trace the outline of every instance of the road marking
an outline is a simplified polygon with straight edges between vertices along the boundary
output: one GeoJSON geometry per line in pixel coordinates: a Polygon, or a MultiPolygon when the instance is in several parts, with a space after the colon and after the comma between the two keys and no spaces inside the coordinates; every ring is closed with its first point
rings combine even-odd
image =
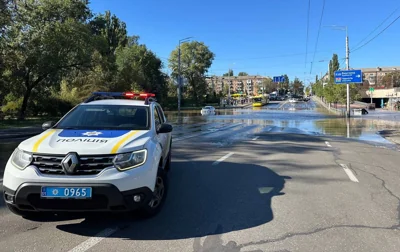
{"type": "Polygon", "coordinates": [[[260,137],[258,136],[257,136],[252,139],[253,141],[258,139],[260,137]]]}
{"type": "Polygon", "coordinates": [[[118,228],[108,228],[100,232],[93,237],[92,237],[70,250],[68,251],[71,252],[83,252],[88,250],[100,242],[104,239],[110,236],[118,230],[118,228]]]}
{"type": "Polygon", "coordinates": [[[215,165],[213,166],[220,164],[218,163],[222,162],[234,154],[234,152],[231,152],[226,155],[215,161],[212,165],[215,165]]]}
{"type": "Polygon", "coordinates": [[[325,143],[328,147],[332,147],[330,143],[327,141],[325,141],[325,143]]]}
{"type": "Polygon", "coordinates": [[[258,187],[260,194],[267,194],[271,192],[274,188],[275,187],[260,187],[259,189],[258,187]]]}
{"type": "Polygon", "coordinates": [[[347,166],[348,165],[342,164],[339,165],[344,169],[344,170],[350,179],[351,181],[355,182],[359,182],[355,175],[353,173],[347,166]]]}

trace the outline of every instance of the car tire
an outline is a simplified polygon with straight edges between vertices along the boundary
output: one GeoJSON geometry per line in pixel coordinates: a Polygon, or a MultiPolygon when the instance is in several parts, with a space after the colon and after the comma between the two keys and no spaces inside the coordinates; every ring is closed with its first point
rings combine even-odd
{"type": "Polygon", "coordinates": [[[143,207],[139,210],[141,215],[145,218],[150,218],[158,214],[162,208],[166,198],[168,190],[167,174],[165,170],[160,167],[157,174],[156,182],[155,186],[155,190],[153,193],[153,198],[143,207]]]}

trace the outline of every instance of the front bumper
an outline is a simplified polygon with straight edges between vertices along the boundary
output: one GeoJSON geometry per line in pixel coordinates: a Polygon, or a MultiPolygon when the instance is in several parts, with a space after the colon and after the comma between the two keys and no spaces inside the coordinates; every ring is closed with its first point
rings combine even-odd
{"type": "Polygon", "coordinates": [[[44,184],[32,183],[24,183],[15,191],[12,190],[6,187],[3,188],[3,196],[6,203],[16,207],[21,210],[25,211],[46,212],[85,212],[92,211],[96,212],[113,211],[130,211],[140,208],[146,204],[148,204],[152,196],[152,192],[148,187],[144,187],[126,191],[119,191],[118,188],[110,184],[58,184],[48,183],[44,184]],[[87,187],[92,187],[92,199],[45,199],[40,196],[42,186],[46,186],[87,187]],[[141,202],[135,202],[133,198],[136,194],[141,196],[141,202]]]}

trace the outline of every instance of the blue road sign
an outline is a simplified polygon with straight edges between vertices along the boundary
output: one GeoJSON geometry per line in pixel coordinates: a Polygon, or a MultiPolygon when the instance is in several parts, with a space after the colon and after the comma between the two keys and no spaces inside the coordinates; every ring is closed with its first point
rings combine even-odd
{"type": "Polygon", "coordinates": [[[345,70],[343,71],[337,71],[334,73],[335,81],[336,84],[358,83],[362,83],[362,71],[360,70],[345,70]]]}
{"type": "Polygon", "coordinates": [[[285,77],[283,76],[274,76],[273,78],[273,82],[284,82],[285,81],[285,77]]]}

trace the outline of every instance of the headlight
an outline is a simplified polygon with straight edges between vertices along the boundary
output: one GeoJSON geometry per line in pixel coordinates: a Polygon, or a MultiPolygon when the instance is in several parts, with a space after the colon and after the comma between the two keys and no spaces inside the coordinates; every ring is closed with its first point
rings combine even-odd
{"type": "Polygon", "coordinates": [[[128,170],[139,166],[145,163],[147,156],[147,151],[145,148],[144,150],[136,151],[131,153],[127,153],[119,154],[114,158],[113,163],[116,168],[121,171],[128,170]]]}
{"type": "Polygon", "coordinates": [[[12,158],[12,162],[17,168],[22,170],[26,168],[27,166],[31,164],[32,160],[32,154],[28,152],[23,151],[17,148],[14,152],[12,158]]]}

